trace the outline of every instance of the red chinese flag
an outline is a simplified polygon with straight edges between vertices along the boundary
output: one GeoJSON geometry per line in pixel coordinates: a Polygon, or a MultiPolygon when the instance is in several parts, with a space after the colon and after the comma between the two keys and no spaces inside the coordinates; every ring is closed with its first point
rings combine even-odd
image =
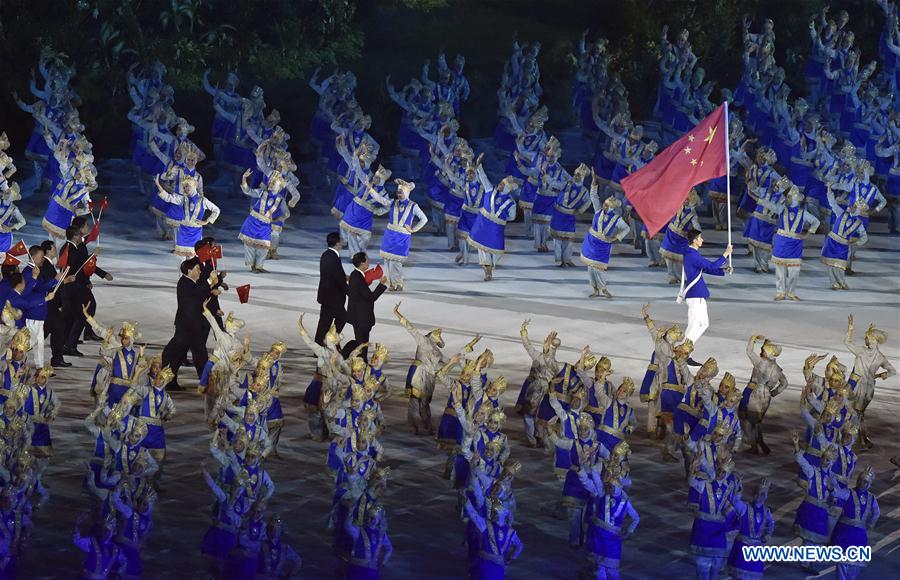
{"type": "Polygon", "coordinates": [[[84,239],[85,244],[89,243],[94,242],[99,238],[100,232],[100,221],[96,221],[92,227],[89,233],[84,239]]]}
{"type": "Polygon", "coordinates": [[[8,253],[14,256],[22,256],[28,253],[28,249],[24,243],[25,242],[21,240],[8,250],[8,253]]]}
{"type": "Polygon", "coordinates": [[[681,208],[691,189],[698,184],[726,174],[726,141],[727,117],[724,104],[704,119],[691,131],[665,149],[644,167],[622,179],[621,184],[629,201],[640,216],[648,230],[648,235],[652,236],[665,227],[681,208]]]}
{"type": "Polygon", "coordinates": [[[223,257],[222,250],[222,245],[213,245],[212,250],[212,255],[213,267],[217,269],[217,261],[223,257]]]}
{"type": "Polygon", "coordinates": [[[364,274],[364,277],[367,285],[369,285],[373,282],[380,279],[383,275],[382,265],[378,264],[375,268],[368,269],[364,274]]]}
{"type": "Polygon", "coordinates": [[[204,263],[208,261],[212,258],[213,252],[210,244],[205,244],[196,250],[196,256],[201,263],[204,263]]]}
{"type": "Polygon", "coordinates": [[[104,196],[104,198],[101,203],[101,209],[104,210],[108,209],[109,205],[108,196],[104,196]]]}
{"type": "Polygon", "coordinates": [[[249,302],[250,284],[240,286],[235,289],[239,298],[239,302],[243,304],[249,302]]]}
{"type": "Polygon", "coordinates": [[[69,244],[65,244],[62,251],[58,257],[57,266],[60,270],[65,269],[68,265],[68,252],[69,244]]]}
{"type": "Polygon", "coordinates": [[[84,264],[82,270],[85,276],[90,277],[95,273],[97,266],[97,259],[96,255],[91,255],[88,259],[84,264]]]}
{"type": "Polygon", "coordinates": [[[2,266],[17,266],[21,261],[17,258],[11,254],[7,252],[5,256],[2,266]]]}

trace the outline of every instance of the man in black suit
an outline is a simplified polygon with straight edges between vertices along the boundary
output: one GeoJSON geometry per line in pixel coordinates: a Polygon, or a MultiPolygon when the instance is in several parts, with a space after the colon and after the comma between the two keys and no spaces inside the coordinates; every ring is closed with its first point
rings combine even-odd
{"type": "Polygon", "coordinates": [[[217,272],[211,272],[207,279],[201,279],[201,267],[198,258],[191,258],[181,263],[182,275],[177,284],[177,309],[175,319],[175,334],[165,347],[162,354],[162,365],[170,367],[175,374],[175,379],[166,388],[178,390],[177,375],[180,366],[190,349],[193,363],[199,377],[202,373],[208,359],[206,344],[206,335],[208,324],[203,316],[203,303],[211,294],[211,287],[216,286],[219,281],[217,272]]]}
{"type": "Polygon", "coordinates": [[[320,305],[320,313],[315,338],[316,343],[324,346],[324,337],[334,322],[337,331],[341,333],[346,321],[345,303],[347,294],[347,277],[341,263],[340,252],[342,245],[339,232],[333,232],[328,234],[326,239],[328,247],[320,258],[320,278],[317,296],[317,300],[320,305]]]}
{"type": "MultiPolygon", "coordinates": [[[[67,253],[67,264],[71,272],[78,272],[73,282],[63,287],[62,306],[64,321],[68,333],[65,342],[63,353],[68,356],[84,356],[77,349],[78,340],[85,328],[86,321],[83,310],[84,305],[88,305],[89,315],[94,316],[96,312],[96,303],[92,290],[92,284],[89,277],[85,274],[82,268],[91,256],[83,239],[91,229],[84,218],[76,217],[66,231],[66,242],[63,248],[67,253]]],[[[93,275],[100,277],[108,281],[113,281],[113,276],[97,266],[93,275]]],[[[92,340],[102,340],[91,332],[85,332],[85,338],[92,340]]]]}
{"type": "MultiPolygon", "coordinates": [[[[347,343],[344,348],[344,357],[348,356],[356,346],[368,342],[371,330],[375,323],[374,303],[386,289],[387,276],[383,276],[373,292],[365,280],[364,273],[369,267],[369,261],[366,253],[360,252],[351,257],[355,269],[350,275],[348,285],[348,297],[347,322],[353,326],[354,332],[354,340],[347,343]]],[[[363,349],[360,354],[365,358],[367,349],[363,349]]]]}
{"type": "MultiPolygon", "coordinates": [[[[44,326],[44,333],[45,339],[49,337],[51,349],[51,365],[55,368],[72,366],[72,364],[65,361],[63,357],[63,352],[68,330],[65,326],[62,311],[62,295],[66,292],[62,286],[52,301],[47,302],[47,311],[44,326]]],[[[57,270],[54,264],[57,258],[57,249],[55,243],[51,240],[46,240],[41,243],[41,247],[44,252],[44,259],[40,265],[40,279],[45,280],[55,279],[57,275],[57,270]]],[[[63,284],[69,284],[74,281],[75,276],[68,276],[63,284]]]]}

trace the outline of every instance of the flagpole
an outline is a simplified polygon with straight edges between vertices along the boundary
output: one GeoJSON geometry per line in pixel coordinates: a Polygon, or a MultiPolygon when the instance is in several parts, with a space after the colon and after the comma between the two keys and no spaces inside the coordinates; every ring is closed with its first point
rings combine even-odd
{"type": "MultiPolygon", "coordinates": [[[[726,160],[726,201],[727,223],[727,235],[728,245],[732,244],[731,223],[730,186],[730,153],[729,124],[728,101],[724,101],[725,125],[725,144],[726,150],[725,154],[726,160]]],[[[730,269],[732,266],[732,255],[728,255],[728,264],[730,269]]]]}

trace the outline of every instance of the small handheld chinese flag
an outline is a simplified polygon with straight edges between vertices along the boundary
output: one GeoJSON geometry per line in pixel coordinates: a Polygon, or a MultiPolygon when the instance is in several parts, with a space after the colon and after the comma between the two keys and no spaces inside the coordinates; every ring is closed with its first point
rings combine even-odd
{"type": "Polygon", "coordinates": [[[667,225],[683,205],[693,187],[700,183],[725,175],[727,171],[727,146],[726,139],[727,121],[726,107],[722,105],[704,119],[694,128],[657,155],[642,168],[622,179],[621,184],[627,198],[642,219],[651,237],[667,225]]]}
{"type": "Polygon", "coordinates": [[[93,224],[92,228],[89,233],[84,239],[85,244],[97,241],[99,239],[100,231],[100,221],[98,220],[93,224]]]}
{"type": "Polygon", "coordinates": [[[382,266],[379,264],[375,267],[368,270],[364,273],[364,277],[367,285],[369,285],[373,282],[380,279],[383,275],[383,271],[382,266]]]}
{"type": "Polygon", "coordinates": [[[11,254],[7,252],[5,256],[4,260],[2,264],[4,266],[16,266],[22,261],[17,258],[11,254]]]}
{"type": "Polygon", "coordinates": [[[250,283],[242,286],[237,287],[236,290],[240,303],[244,304],[249,301],[250,287],[250,283]]]}
{"type": "Polygon", "coordinates": [[[69,244],[65,244],[62,251],[58,257],[57,264],[57,268],[61,269],[65,269],[68,265],[68,256],[69,244]]]}
{"type": "Polygon", "coordinates": [[[20,256],[24,255],[28,253],[28,249],[24,243],[25,242],[21,240],[8,250],[8,253],[14,256],[20,256]]]}
{"type": "Polygon", "coordinates": [[[92,276],[95,272],[97,267],[97,259],[96,255],[91,255],[88,259],[84,264],[82,268],[84,275],[88,277],[92,276]]]}
{"type": "Polygon", "coordinates": [[[101,203],[101,210],[105,210],[108,209],[109,205],[108,196],[104,196],[104,198],[101,203]]]}
{"type": "Polygon", "coordinates": [[[212,253],[213,267],[217,267],[217,261],[223,257],[222,250],[222,245],[213,245],[212,249],[212,253]]]}
{"type": "Polygon", "coordinates": [[[210,244],[205,244],[196,250],[196,257],[202,264],[212,259],[213,255],[213,251],[210,244]]]}

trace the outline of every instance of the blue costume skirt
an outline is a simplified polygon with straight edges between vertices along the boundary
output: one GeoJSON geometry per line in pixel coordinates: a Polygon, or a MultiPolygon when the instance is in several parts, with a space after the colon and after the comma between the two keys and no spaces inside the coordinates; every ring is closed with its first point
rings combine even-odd
{"type": "Polygon", "coordinates": [[[472,580],[503,580],[505,577],[505,566],[496,563],[479,556],[474,563],[471,570],[471,576],[472,580]]]}
{"type": "Polygon", "coordinates": [[[322,384],[320,380],[314,378],[309,384],[304,394],[304,404],[312,406],[318,406],[322,388],[322,384]]]}
{"type": "Polygon", "coordinates": [[[462,443],[463,433],[462,427],[458,417],[445,411],[440,420],[437,437],[439,443],[451,445],[455,444],[458,445],[462,443]]]}
{"type": "Polygon", "coordinates": [[[683,435],[689,435],[696,426],[698,422],[698,418],[688,412],[680,407],[677,407],[673,414],[673,429],[676,434],[683,435]]]}
{"type": "Polygon", "coordinates": [[[108,405],[111,407],[118,403],[129,389],[131,387],[110,383],[107,390],[107,397],[108,405]]]}
{"type": "Polygon", "coordinates": [[[237,535],[233,532],[216,526],[212,526],[205,534],[202,541],[201,552],[206,555],[216,559],[225,559],[230,551],[237,545],[237,535]]]}
{"type": "Polygon", "coordinates": [[[694,554],[700,556],[719,557],[723,558],[728,555],[727,548],[727,538],[726,536],[727,526],[725,521],[711,521],[702,519],[698,516],[694,520],[691,533],[691,549],[694,554]]]}
{"type": "Polygon", "coordinates": [[[74,216],[74,212],[62,206],[58,201],[57,197],[53,196],[50,200],[48,207],[43,220],[43,227],[50,233],[58,237],[65,237],[65,231],[71,223],[74,216]]]}
{"type": "Polygon", "coordinates": [[[821,252],[821,261],[827,265],[837,267],[841,269],[846,269],[849,255],[849,246],[839,242],[826,235],[821,252]]]}
{"type": "Polygon", "coordinates": [[[833,531],[830,544],[835,545],[845,548],[852,546],[869,546],[867,530],[865,528],[845,523],[839,520],[836,524],[833,531]]]}
{"type": "Polygon", "coordinates": [[[593,558],[598,564],[611,568],[618,568],[621,557],[622,539],[619,533],[604,528],[596,525],[590,525],[588,529],[588,547],[593,558]]]}
{"type": "Polygon", "coordinates": [[[12,246],[13,236],[11,232],[0,233],[0,252],[5,252],[12,246]]]}
{"type": "Polygon", "coordinates": [[[192,226],[181,224],[178,228],[175,250],[176,255],[192,257],[196,254],[194,250],[196,244],[203,238],[203,230],[202,226],[192,226]]]}
{"type": "Polygon", "coordinates": [[[251,214],[243,222],[238,238],[245,244],[267,248],[271,246],[272,225],[261,220],[251,214]]]}
{"type": "Polygon", "coordinates": [[[165,436],[165,428],[161,425],[155,425],[147,424],[147,434],[140,446],[150,449],[166,449],[165,436]]]}
{"type": "Polygon", "coordinates": [[[773,240],[772,262],[776,264],[790,266],[798,266],[802,263],[803,241],[804,240],[786,237],[776,233],[773,240]]]}
{"type": "Polygon", "coordinates": [[[538,186],[526,178],[522,185],[519,197],[519,205],[524,208],[531,209],[536,201],[538,186]]]}
{"type": "Polygon", "coordinates": [[[470,232],[468,240],[471,245],[477,249],[496,254],[503,254],[505,251],[505,226],[495,222],[480,214],[470,232]]]}
{"type": "Polygon", "coordinates": [[[336,188],[332,203],[332,208],[331,213],[341,218],[352,200],[355,196],[344,183],[339,181],[339,182],[336,188]]]}
{"type": "MultiPolygon", "coordinates": [[[[448,195],[446,188],[439,180],[433,179],[428,187],[426,191],[426,198],[430,206],[439,209],[443,210],[445,206],[448,195]]],[[[430,165],[427,174],[431,175],[430,165]]]]}
{"type": "Polygon", "coordinates": [[[371,233],[373,221],[373,215],[371,210],[359,203],[353,198],[344,205],[341,222],[341,227],[346,230],[352,233],[371,233]]]}
{"type": "Polygon", "coordinates": [[[524,405],[528,389],[531,383],[531,379],[526,378],[523,382],[519,392],[515,406],[515,409],[520,413],[524,411],[524,405]]]}
{"type": "Polygon", "coordinates": [[[215,362],[211,360],[208,360],[205,365],[200,377],[199,382],[199,386],[204,387],[204,388],[208,386],[211,375],[215,362]]]}
{"type": "Polygon", "coordinates": [[[450,191],[446,191],[444,198],[444,212],[446,217],[453,222],[453,218],[460,219],[462,213],[463,197],[455,195],[450,191]]]}
{"type": "Polygon", "coordinates": [[[162,218],[167,218],[170,210],[171,204],[159,196],[157,195],[152,198],[149,208],[150,211],[155,215],[162,218]]]}
{"type": "Polygon", "coordinates": [[[776,231],[776,225],[763,220],[754,215],[749,219],[745,233],[745,237],[748,238],[748,244],[758,248],[771,249],[774,235],[776,231]]]}
{"type": "Polygon", "coordinates": [[[266,421],[277,421],[283,419],[283,410],[280,402],[280,398],[276,397],[273,397],[269,406],[266,416],[266,421]]]}
{"type": "Polygon", "coordinates": [[[457,231],[466,234],[462,237],[468,237],[475,222],[479,214],[477,211],[471,211],[464,208],[460,215],[460,219],[457,226],[457,231]]]}
{"type": "Polygon", "coordinates": [[[550,234],[555,237],[565,239],[570,239],[574,238],[576,230],[576,220],[575,215],[567,214],[554,209],[550,223],[550,234]]]}
{"type": "Polygon", "coordinates": [[[623,439],[613,434],[598,428],[597,433],[599,442],[608,450],[613,450],[623,439]]]}
{"type": "Polygon", "coordinates": [[[578,477],[578,472],[574,469],[570,469],[566,474],[563,486],[563,503],[570,506],[577,507],[583,506],[591,496],[578,477]]]}
{"type": "Polygon", "coordinates": [[[538,194],[535,199],[532,209],[533,220],[536,222],[549,222],[552,214],[556,198],[556,196],[538,194]]]}
{"type": "Polygon", "coordinates": [[[31,440],[31,446],[37,448],[48,448],[52,447],[52,443],[49,424],[33,422],[34,429],[31,440]]]}
{"type": "Polygon", "coordinates": [[[323,114],[319,111],[317,111],[310,124],[310,140],[311,140],[320,146],[331,137],[330,123],[326,121],[323,114]]]}
{"type": "Polygon", "coordinates": [[[808,497],[803,502],[798,509],[794,525],[794,532],[801,537],[811,542],[819,544],[827,543],[829,539],[829,520],[828,511],[826,507],[810,502],[808,497]]]}
{"type": "Polygon", "coordinates": [[[382,257],[387,260],[393,260],[403,262],[409,255],[411,238],[411,234],[407,232],[400,232],[389,228],[384,231],[380,253],[382,257]]]}
{"type": "Polygon", "coordinates": [[[662,387],[660,395],[660,408],[662,413],[673,414],[678,407],[683,397],[683,393],[678,391],[662,387]]]}
{"type": "Polygon", "coordinates": [[[683,262],[683,256],[689,246],[687,239],[681,235],[673,231],[667,227],[665,234],[660,246],[660,254],[665,258],[679,262],[683,262]]]}
{"type": "Polygon", "coordinates": [[[580,258],[583,263],[601,270],[606,270],[608,266],[610,258],[612,244],[603,241],[587,232],[583,241],[580,258]]]}
{"type": "Polygon", "coordinates": [[[48,161],[52,153],[43,136],[42,131],[37,122],[26,147],[25,154],[26,158],[33,161],[44,162],[48,161]]]}
{"type": "Polygon", "coordinates": [[[348,580],[377,580],[381,577],[379,570],[366,567],[366,566],[351,563],[348,567],[347,576],[348,580]]]}
{"type": "Polygon", "coordinates": [[[742,548],[746,545],[761,545],[758,543],[746,543],[739,537],[735,539],[728,561],[728,566],[734,576],[742,580],[752,578],[762,578],[765,570],[765,563],[761,561],[748,561],[744,558],[742,548]]]}

